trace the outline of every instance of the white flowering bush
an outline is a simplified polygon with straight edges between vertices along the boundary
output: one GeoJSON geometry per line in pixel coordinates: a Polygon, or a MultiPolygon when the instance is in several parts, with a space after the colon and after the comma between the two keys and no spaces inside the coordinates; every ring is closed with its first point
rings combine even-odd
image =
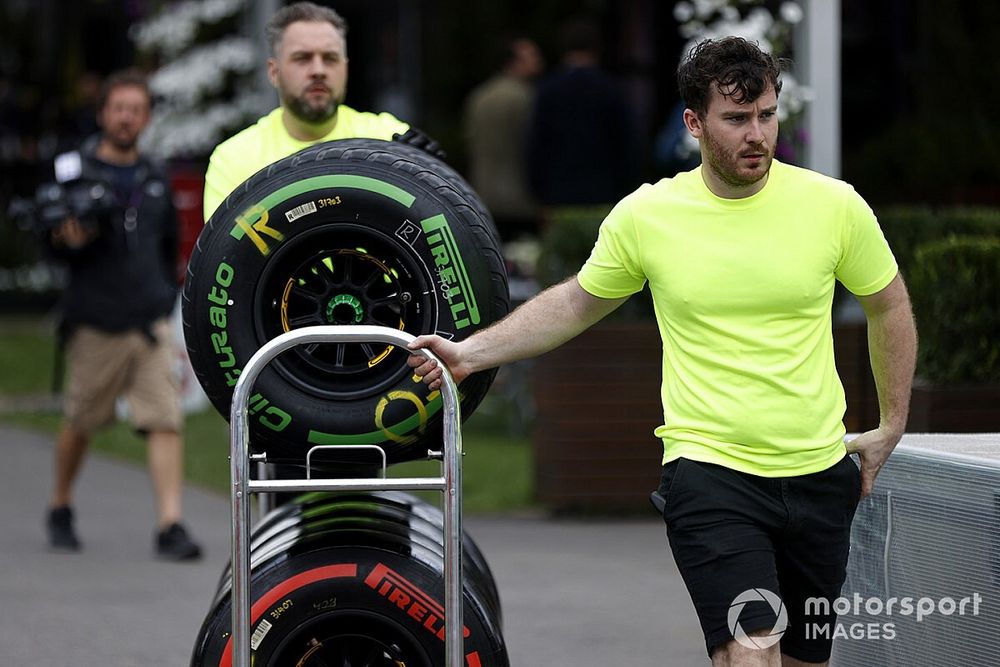
{"type": "Polygon", "coordinates": [[[262,44],[239,34],[237,28],[246,9],[247,0],[185,0],[167,4],[155,15],[131,28],[130,35],[142,57],[156,66],[148,81],[157,101],[152,120],[142,139],[143,149],[165,159],[181,157],[205,157],[222,140],[251,123],[273,104],[273,92],[258,85],[254,77],[264,60],[262,44]]]}
{"type": "MultiPolygon", "coordinates": [[[[683,50],[683,58],[699,42],[705,39],[716,39],[727,36],[738,36],[757,43],[761,49],[778,57],[789,57],[792,51],[793,29],[805,16],[799,3],[789,0],[778,3],[761,0],[681,0],[674,5],[674,17],[678,22],[681,36],[688,40],[683,50]],[[776,7],[778,12],[772,13],[771,7],[776,7]]],[[[799,127],[799,120],[805,105],[814,98],[811,89],[799,83],[792,73],[785,71],[781,78],[783,83],[778,108],[780,131],[777,150],[779,158],[793,163],[798,156],[798,149],[807,139],[799,127]]],[[[684,159],[698,151],[698,141],[686,133],[685,139],[677,148],[678,157],[684,159]]]]}
{"type": "Polygon", "coordinates": [[[159,52],[169,58],[174,58],[194,44],[201,26],[205,24],[216,24],[239,14],[246,4],[245,0],[185,0],[181,2],[168,4],[152,18],[133,27],[130,35],[140,50],[159,52]]]}

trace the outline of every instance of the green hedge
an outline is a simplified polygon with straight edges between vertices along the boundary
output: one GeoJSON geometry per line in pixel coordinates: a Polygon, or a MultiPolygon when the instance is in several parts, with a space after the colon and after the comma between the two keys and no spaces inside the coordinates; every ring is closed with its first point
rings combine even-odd
{"type": "Polygon", "coordinates": [[[611,206],[566,206],[552,208],[547,211],[544,230],[541,236],[541,250],[537,270],[537,276],[541,285],[546,287],[556,284],[577,273],[590,254],[592,248],[597,239],[600,225],[611,209],[611,206]]]}
{"type": "Polygon", "coordinates": [[[914,252],[908,280],[920,337],[918,373],[929,381],[944,384],[1000,384],[1000,238],[994,237],[956,235],[918,245],[914,252]]]}
{"type": "Polygon", "coordinates": [[[904,206],[883,207],[876,211],[880,224],[904,275],[908,276],[918,248],[921,244],[942,239],[951,235],[976,236],[1000,238],[1000,209],[979,207],[951,207],[935,209],[928,207],[904,206]]]}
{"type": "MultiPolygon", "coordinates": [[[[556,284],[577,273],[588,258],[597,239],[600,226],[611,209],[611,205],[555,207],[547,211],[545,228],[541,236],[541,248],[537,269],[537,277],[542,288],[556,284]]],[[[614,321],[635,320],[655,320],[651,295],[648,286],[632,297],[609,317],[614,321]]]]}

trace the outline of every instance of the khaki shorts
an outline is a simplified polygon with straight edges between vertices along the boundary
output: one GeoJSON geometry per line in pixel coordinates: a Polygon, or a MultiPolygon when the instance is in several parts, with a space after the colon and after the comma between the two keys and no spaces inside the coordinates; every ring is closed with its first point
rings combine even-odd
{"type": "Polygon", "coordinates": [[[129,421],[136,430],[143,432],[181,432],[183,425],[178,375],[175,371],[172,347],[172,333],[168,319],[164,318],[155,322],[151,329],[156,338],[156,344],[140,331],[110,333],[86,326],[79,326],[70,337],[66,350],[68,377],[65,399],[65,417],[71,428],[88,435],[115,419],[115,400],[122,395],[128,403],[129,421]]]}

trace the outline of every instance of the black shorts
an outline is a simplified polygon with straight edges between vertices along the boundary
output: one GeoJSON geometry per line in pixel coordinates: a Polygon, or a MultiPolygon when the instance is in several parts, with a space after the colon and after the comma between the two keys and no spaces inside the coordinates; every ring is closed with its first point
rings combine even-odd
{"type": "Polygon", "coordinates": [[[828,661],[833,640],[808,631],[807,624],[835,623],[835,615],[805,617],[806,600],[811,597],[837,598],[845,579],[850,540],[850,528],[861,491],[860,472],[848,456],[827,470],[807,475],[783,478],[765,478],[682,458],[664,465],[659,493],[665,500],[663,515],[671,550],[698,614],[710,656],[716,648],[736,638],[763,647],[780,641],[781,653],[805,662],[828,661]],[[781,610],[782,601],[788,625],[781,634],[781,610]],[[747,633],[770,632],[771,637],[747,638],[747,633]]]}

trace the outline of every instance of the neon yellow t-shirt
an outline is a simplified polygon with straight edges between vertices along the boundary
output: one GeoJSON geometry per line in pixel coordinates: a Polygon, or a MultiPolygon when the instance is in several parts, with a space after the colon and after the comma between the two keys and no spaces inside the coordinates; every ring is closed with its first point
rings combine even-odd
{"type": "Polygon", "coordinates": [[[654,431],[664,444],[664,463],[683,457],[766,477],[801,475],[824,470],[843,458],[845,395],[834,364],[831,309],[836,279],[857,295],[870,295],[889,285],[898,268],[871,209],[849,184],[774,161],[765,188],[751,197],[731,201],[717,197],[705,185],[699,168],[639,189],[622,200],[605,219],[591,255],[577,278],[583,288],[597,297],[618,298],[637,292],[648,280],[663,346],[661,395],[665,422],[654,431]]]}
{"type": "Polygon", "coordinates": [[[405,133],[410,126],[387,113],[360,112],[342,104],[338,108],[336,125],[329,134],[315,141],[307,142],[297,140],[289,135],[282,122],[283,109],[279,107],[261,118],[254,124],[217,146],[211,155],[206,176],[203,205],[204,217],[207,221],[228,195],[245,180],[264,167],[311,145],[332,140],[352,138],[369,138],[391,140],[394,133],[405,133]]]}

